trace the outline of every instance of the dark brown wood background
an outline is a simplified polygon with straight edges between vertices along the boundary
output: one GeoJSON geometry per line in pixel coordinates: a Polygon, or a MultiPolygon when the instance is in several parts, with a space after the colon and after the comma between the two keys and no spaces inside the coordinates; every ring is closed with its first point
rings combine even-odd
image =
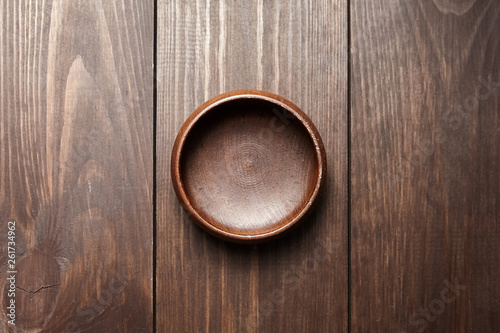
{"type": "Polygon", "coordinates": [[[347,4],[335,4],[330,1],[288,3],[284,1],[180,1],[159,2],[158,13],[158,34],[157,71],[158,75],[157,198],[157,327],[163,329],[177,327],[188,332],[249,332],[268,331],[339,332],[347,330],[347,87],[347,4]],[[172,189],[169,170],[171,149],[178,130],[189,114],[207,99],[223,92],[243,88],[261,89],[276,93],[294,101],[303,108],[318,126],[328,152],[328,183],[326,193],[315,214],[298,230],[291,235],[276,242],[256,247],[227,244],[212,237],[193,224],[181,210],[172,189]]]}
{"type": "Polygon", "coordinates": [[[7,293],[2,291],[0,332],[152,332],[258,332],[500,332],[500,59],[500,3],[494,0],[437,0],[209,1],[3,0],[0,5],[0,222],[0,280],[7,281],[7,222],[16,220],[17,280],[17,326],[9,326],[5,317],[7,293]],[[184,120],[202,102],[220,93],[241,88],[263,89],[286,97],[303,109],[318,127],[329,156],[327,190],[314,214],[292,233],[272,243],[255,246],[232,245],[209,236],[190,221],[178,203],[170,183],[169,163],[173,141],[184,120]]]}
{"type": "Polygon", "coordinates": [[[153,4],[141,1],[124,3],[119,1],[81,0],[28,1],[6,0],[0,4],[0,108],[0,214],[1,280],[6,282],[7,264],[7,224],[10,219],[16,222],[17,275],[16,286],[17,321],[15,326],[8,325],[5,316],[7,293],[2,293],[1,332],[148,332],[153,330],[153,152],[153,84],[150,73],[153,62],[153,4]]]}
{"type": "Polygon", "coordinates": [[[388,1],[369,2],[351,1],[351,132],[350,149],[351,163],[350,232],[351,254],[351,327],[353,332],[500,332],[500,326],[500,76],[500,5],[499,1],[479,0],[388,1]],[[447,283],[461,285],[456,294],[447,291],[447,283]]]}

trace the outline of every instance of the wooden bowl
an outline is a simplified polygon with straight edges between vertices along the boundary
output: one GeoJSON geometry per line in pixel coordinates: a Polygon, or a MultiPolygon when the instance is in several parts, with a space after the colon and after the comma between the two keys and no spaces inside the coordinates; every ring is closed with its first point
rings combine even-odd
{"type": "Polygon", "coordinates": [[[324,146],[317,130],[309,118],[295,104],[277,95],[257,90],[239,90],[220,95],[204,103],[184,123],[174,143],[171,160],[172,181],[177,196],[183,207],[198,225],[210,233],[225,240],[248,243],[273,238],[294,226],[310,211],[323,186],[326,175],[326,162],[324,146]]]}

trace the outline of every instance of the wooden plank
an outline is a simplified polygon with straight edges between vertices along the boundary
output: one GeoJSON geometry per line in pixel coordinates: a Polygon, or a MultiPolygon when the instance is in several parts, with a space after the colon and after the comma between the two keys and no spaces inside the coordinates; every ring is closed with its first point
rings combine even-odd
{"type": "Polygon", "coordinates": [[[391,1],[371,2],[356,0],[351,2],[352,33],[352,137],[351,261],[352,265],[352,332],[500,332],[500,170],[499,137],[500,47],[500,4],[495,1],[391,1]]]}
{"type": "Polygon", "coordinates": [[[187,332],[340,332],[347,330],[347,28],[347,1],[269,1],[255,0],[242,2],[200,0],[158,2],[158,37],[157,66],[158,74],[157,177],[158,181],[157,278],[157,330],[187,332]],[[280,94],[294,102],[310,116],[322,135],[327,151],[328,173],[327,190],[315,213],[298,229],[284,238],[271,243],[257,246],[232,245],[211,237],[192,223],[182,211],[171,186],[170,169],[170,154],[175,137],[183,122],[202,102],[223,92],[245,88],[261,89],[280,94]]]}
{"type": "MultiPolygon", "coordinates": [[[[16,274],[15,278],[16,326],[9,325],[5,316],[6,306],[11,300],[3,288],[0,331],[23,332],[149,332],[153,331],[152,300],[152,246],[153,110],[152,106],[153,2],[84,0],[24,1],[7,0],[0,3],[0,228],[0,248],[7,248],[7,221],[15,221],[16,274]]],[[[0,276],[3,287],[7,276],[7,251],[0,253],[0,276]]]]}

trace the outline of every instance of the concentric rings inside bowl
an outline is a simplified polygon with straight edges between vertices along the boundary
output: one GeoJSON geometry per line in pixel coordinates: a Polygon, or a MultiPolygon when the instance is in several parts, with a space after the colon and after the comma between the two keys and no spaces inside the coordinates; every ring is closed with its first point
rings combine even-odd
{"type": "Polygon", "coordinates": [[[321,166],[318,156],[318,148],[311,136],[311,131],[292,113],[285,108],[267,99],[247,96],[230,100],[217,104],[202,114],[189,129],[179,149],[183,149],[179,158],[180,187],[189,203],[184,203],[214,229],[243,237],[267,234],[284,227],[302,213],[311,203],[311,197],[317,193],[321,166]]]}

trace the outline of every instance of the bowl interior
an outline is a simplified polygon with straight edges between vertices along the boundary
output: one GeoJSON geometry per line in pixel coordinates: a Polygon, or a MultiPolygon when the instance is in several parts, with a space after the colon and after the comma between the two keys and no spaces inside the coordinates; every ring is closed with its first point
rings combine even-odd
{"type": "Polygon", "coordinates": [[[183,147],[180,162],[181,178],[185,192],[190,203],[203,219],[220,229],[241,235],[256,235],[276,230],[289,223],[303,210],[314,191],[318,177],[318,162],[314,144],[306,128],[294,115],[272,102],[256,98],[242,98],[225,102],[212,108],[200,118],[188,133],[183,147]]]}

